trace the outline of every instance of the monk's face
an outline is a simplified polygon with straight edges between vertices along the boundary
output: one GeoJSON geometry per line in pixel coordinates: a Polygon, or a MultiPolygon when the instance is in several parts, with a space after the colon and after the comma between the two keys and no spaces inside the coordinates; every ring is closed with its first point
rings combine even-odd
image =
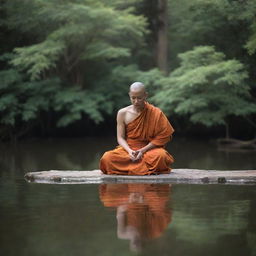
{"type": "Polygon", "coordinates": [[[137,108],[141,108],[144,107],[145,101],[147,97],[147,93],[143,90],[132,90],[129,92],[129,96],[132,104],[133,105],[137,108]]]}

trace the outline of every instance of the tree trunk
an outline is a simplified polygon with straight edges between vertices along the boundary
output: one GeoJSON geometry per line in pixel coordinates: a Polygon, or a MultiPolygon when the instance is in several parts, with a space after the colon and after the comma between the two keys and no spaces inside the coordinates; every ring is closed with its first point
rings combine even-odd
{"type": "Polygon", "coordinates": [[[168,0],[158,0],[158,23],[157,44],[157,48],[156,53],[157,65],[160,70],[165,74],[169,73],[168,72],[168,0]]]}

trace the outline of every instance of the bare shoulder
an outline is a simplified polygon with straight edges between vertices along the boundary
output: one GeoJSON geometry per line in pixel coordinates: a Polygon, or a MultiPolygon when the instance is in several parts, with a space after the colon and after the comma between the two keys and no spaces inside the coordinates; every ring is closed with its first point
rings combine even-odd
{"type": "Polygon", "coordinates": [[[117,112],[117,118],[118,124],[120,122],[124,122],[125,117],[129,107],[128,105],[127,107],[125,107],[121,109],[117,112]]]}
{"type": "Polygon", "coordinates": [[[132,106],[131,105],[126,107],[125,107],[121,109],[117,112],[117,116],[123,116],[128,112],[129,112],[132,106]]]}

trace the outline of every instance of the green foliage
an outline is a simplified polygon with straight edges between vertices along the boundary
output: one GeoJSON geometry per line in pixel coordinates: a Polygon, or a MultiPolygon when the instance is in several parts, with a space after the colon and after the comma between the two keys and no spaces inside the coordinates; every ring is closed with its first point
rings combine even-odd
{"type": "Polygon", "coordinates": [[[254,54],[256,51],[256,22],[252,24],[251,27],[252,33],[249,38],[245,46],[245,47],[248,51],[250,55],[254,54]]]}
{"type": "Polygon", "coordinates": [[[30,120],[35,119],[40,111],[45,111],[49,110],[51,100],[53,91],[59,89],[59,84],[58,79],[52,79],[41,81],[35,82],[31,82],[25,81],[23,76],[14,69],[8,69],[0,72],[0,85],[1,83],[0,92],[0,110],[1,116],[0,123],[11,126],[15,126],[16,122],[22,121],[26,122],[30,120]]]}
{"type": "Polygon", "coordinates": [[[128,89],[127,85],[129,85],[135,81],[143,81],[147,88],[147,90],[151,90],[155,88],[157,82],[164,77],[163,73],[158,69],[157,68],[146,71],[143,71],[139,70],[138,66],[134,65],[129,65],[125,66],[118,66],[114,69],[112,73],[113,81],[115,83],[123,84],[125,87],[126,93],[128,89]]]}
{"type": "Polygon", "coordinates": [[[9,127],[18,127],[40,121],[45,127],[48,116],[52,117],[50,126],[66,126],[86,116],[97,123],[103,121],[108,115],[114,115],[117,109],[129,104],[128,87],[133,81],[143,81],[150,95],[156,95],[150,99],[169,114],[183,116],[185,120],[210,126],[217,124],[224,124],[229,116],[248,116],[256,111],[250,95],[255,95],[255,74],[256,29],[255,16],[256,4],[255,0],[238,1],[222,0],[189,0],[169,1],[169,17],[170,21],[169,38],[169,60],[171,75],[166,77],[158,70],[154,68],[154,60],[158,23],[157,1],[113,0],[14,0],[1,2],[0,33],[0,64],[2,68],[0,75],[0,123],[9,127]],[[199,45],[212,45],[215,47],[200,47],[192,48],[199,45]]]}
{"type": "MultiPolygon", "coordinates": [[[[38,1],[32,0],[24,2],[15,0],[12,3],[6,2],[6,9],[9,15],[7,21],[15,28],[26,27],[33,18],[34,30],[38,29],[41,33],[41,26],[47,28],[46,32],[42,30],[42,34],[38,36],[40,40],[36,40],[32,45],[14,48],[15,56],[10,62],[15,67],[27,72],[32,80],[44,78],[45,72],[50,72],[59,76],[67,72],[77,72],[82,73],[76,68],[87,60],[101,61],[105,59],[113,59],[130,56],[131,49],[143,43],[143,37],[146,32],[145,28],[146,24],[145,17],[132,14],[132,9],[128,8],[124,9],[119,9],[114,6],[108,5],[101,1],[63,1],[59,0],[51,1],[38,1]],[[31,3],[33,7],[33,16],[25,16],[27,9],[25,9],[28,3],[31,3]],[[17,8],[20,8],[19,15],[25,20],[15,19],[17,8]]],[[[70,81],[75,83],[78,81],[70,81]]]]}
{"type": "Polygon", "coordinates": [[[55,118],[59,117],[56,126],[66,126],[81,118],[85,115],[97,123],[103,120],[103,115],[112,113],[117,95],[122,100],[121,94],[109,89],[113,80],[112,72],[108,65],[118,67],[118,59],[123,59],[131,56],[132,51],[138,46],[143,46],[146,29],[146,19],[140,15],[135,15],[135,10],[131,7],[135,2],[131,0],[124,3],[118,0],[104,1],[96,0],[49,0],[45,1],[31,0],[21,1],[20,0],[4,1],[2,8],[5,17],[0,18],[0,25],[15,34],[17,33],[23,40],[21,44],[15,42],[12,52],[5,52],[0,56],[0,60],[8,63],[5,70],[0,72],[0,111],[1,115],[0,123],[14,127],[19,125],[41,120],[41,115],[46,115],[54,113],[55,118]],[[91,67],[96,67],[93,71],[91,67]]]}
{"type": "Polygon", "coordinates": [[[110,112],[110,108],[107,108],[107,104],[103,105],[105,98],[100,94],[93,91],[83,90],[78,87],[63,87],[59,79],[58,78],[39,81],[28,81],[14,69],[0,71],[0,95],[0,112],[1,116],[0,123],[7,125],[14,126],[21,122],[24,123],[33,120],[38,121],[41,112],[47,113],[53,110],[61,116],[57,123],[57,126],[66,126],[81,118],[82,114],[86,114],[96,122],[103,121],[102,112],[110,112]]]}
{"type": "Polygon", "coordinates": [[[18,67],[21,71],[26,70],[30,76],[32,81],[40,78],[41,73],[52,68],[56,67],[55,63],[58,59],[59,55],[63,50],[64,46],[61,42],[51,41],[47,41],[42,43],[22,48],[18,48],[14,49],[15,53],[16,53],[16,57],[9,62],[14,66],[18,67]]]}
{"type": "Polygon", "coordinates": [[[170,37],[169,37],[171,48],[170,54],[171,64],[174,69],[178,66],[177,54],[187,51],[195,46],[202,45],[213,45],[219,50],[225,53],[228,58],[235,58],[254,66],[254,59],[250,59],[246,54],[244,47],[246,47],[250,54],[254,53],[255,45],[255,21],[256,1],[254,0],[239,1],[219,0],[196,0],[192,1],[186,0],[181,0],[179,1],[169,1],[170,21],[170,37]]]}
{"type": "Polygon", "coordinates": [[[225,124],[228,117],[232,115],[239,116],[245,116],[256,112],[256,104],[251,101],[249,92],[250,88],[246,85],[245,81],[248,76],[243,64],[236,60],[225,60],[225,54],[215,51],[214,47],[205,46],[196,47],[192,50],[179,55],[181,62],[180,67],[173,71],[169,77],[163,78],[156,83],[161,88],[152,99],[155,102],[168,114],[175,113],[179,115],[188,116],[193,123],[201,123],[207,126],[219,124],[225,124]]]}
{"type": "Polygon", "coordinates": [[[95,93],[96,92],[91,92],[77,88],[68,88],[63,91],[57,91],[53,101],[55,111],[60,111],[64,113],[58,122],[57,126],[66,126],[71,123],[77,120],[81,119],[83,113],[86,114],[93,120],[97,123],[103,120],[101,112],[98,110],[103,110],[99,107],[104,100],[103,95],[95,93]]]}

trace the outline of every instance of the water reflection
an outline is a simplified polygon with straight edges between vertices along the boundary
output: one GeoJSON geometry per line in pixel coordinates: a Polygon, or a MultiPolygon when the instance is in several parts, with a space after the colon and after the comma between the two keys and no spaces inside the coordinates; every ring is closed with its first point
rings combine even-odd
{"type": "Polygon", "coordinates": [[[100,198],[105,207],[116,208],[117,228],[117,235],[119,239],[125,239],[130,240],[130,250],[137,252],[141,251],[145,242],[161,236],[171,221],[172,212],[168,206],[168,203],[170,199],[171,185],[167,184],[101,184],[99,187],[100,198]]]}

